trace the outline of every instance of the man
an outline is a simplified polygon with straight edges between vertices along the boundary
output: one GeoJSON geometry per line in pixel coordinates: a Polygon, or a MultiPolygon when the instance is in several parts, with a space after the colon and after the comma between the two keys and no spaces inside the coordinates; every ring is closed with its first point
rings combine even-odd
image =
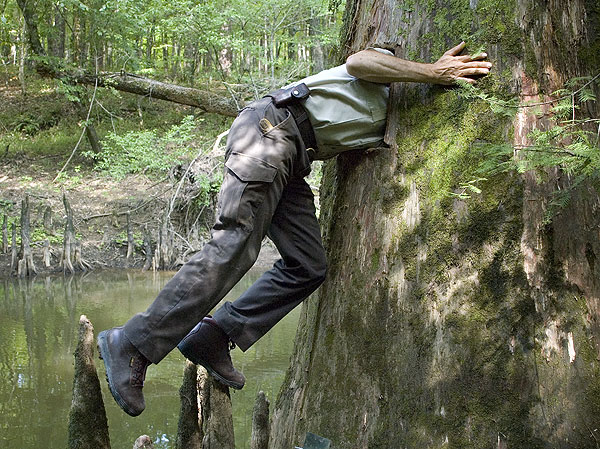
{"type": "Polygon", "coordinates": [[[485,61],[486,55],[459,55],[465,46],[464,42],[448,51],[434,64],[417,63],[394,57],[391,52],[379,49],[367,49],[350,56],[346,64],[314,75],[251,104],[242,110],[232,125],[228,138],[225,160],[226,172],[219,198],[218,218],[211,232],[211,239],[198,254],[192,257],[166,285],[146,312],[135,315],[124,326],[101,332],[98,337],[100,356],[104,361],[110,390],[117,403],[131,416],[139,415],[145,407],[142,389],[147,366],[158,362],[176,346],[192,362],[205,366],[209,373],[226,385],[238,389],[244,386],[244,376],[233,367],[229,352],[231,342],[246,350],[323,282],[326,270],[326,262],[311,191],[304,178],[309,173],[311,160],[329,158],[345,150],[374,147],[381,144],[385,128],[389,83],[403,81],[450,85],[460,80],[473,84],[477,77],[488,74],[492,64],[485,61]],[[254,263],[266,234],[274,242],[282,258],[233,303],[228,302],[211,317],[206,316],[254,263]]]}

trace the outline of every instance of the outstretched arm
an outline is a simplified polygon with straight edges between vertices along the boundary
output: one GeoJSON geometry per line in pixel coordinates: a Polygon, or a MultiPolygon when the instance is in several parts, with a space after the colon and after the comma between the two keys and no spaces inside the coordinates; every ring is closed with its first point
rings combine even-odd
{"type": "Polygon", "coordinates": [[[464,48],[466,44],[462,43],[447,51],[439,60],[432,64],[413,62],[382,53],[372,49],[364,50],[352,55],[347,59],[346,66],[348,73],[358,78],[377,83],[408,82],[416,82],[449,85],[454,84],[457,80],[461,80],[473,84],[477,81],[474,77],[488,74],[492,64],[487,61],[482,61],[488,56],[484,52],[477,55],[458,55],[464,48]]]}

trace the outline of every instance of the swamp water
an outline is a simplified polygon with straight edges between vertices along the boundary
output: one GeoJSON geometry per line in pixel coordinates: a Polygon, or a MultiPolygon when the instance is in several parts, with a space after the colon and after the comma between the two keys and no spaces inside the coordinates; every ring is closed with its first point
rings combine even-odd
{"type": "MultiPolygon", "coordinates": [[[[84,313],[92,321],[95,333],[123,323],[135,313],[145,310],[173,273],[145,273],[129,271],[93,272],[83,276],[37,278],[33,280],[0,279],[0,449],[66,448],[68,416],[72,395],[73,369],[73,353],[76,345],[79,316],[84,313]]],[[[160,364],[149,366],[145,387],[146,409],[138,418],[128,417],[114,402],[104,379],[104,365],[95,357],[107,414],[112,448],[130,448],[138,435],[147,434],[154,440],[156,448],[174,448],[180,407],[179,390],[182,380],[185,358],[175,349],[160,364]]],[[[247,377],[246,386],[240,391],[231,390],[237,449],[249,448],[252,410],[257,392],[263,390],[273,405],[289,362],[300,309],[298,307],[244,354],[238,348],[231,352],[234,363],[247,377]]],[[[234,301],[265,269],[256,269],[249,272],[225,299],[234,301]]]]}

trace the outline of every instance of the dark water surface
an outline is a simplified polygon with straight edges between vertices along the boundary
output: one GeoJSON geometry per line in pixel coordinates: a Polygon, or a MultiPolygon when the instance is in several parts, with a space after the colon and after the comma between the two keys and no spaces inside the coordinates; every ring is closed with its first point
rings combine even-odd
{"type": "MultiPolygon", "coordinates": [[[[95,272],[84,276],[39,278],[32,280],[0,279],[0,448],[36,449],[41,448],[65,448],[67,443],[67,423],[73,383],[73,352],[75,348],[79,316],[85,313],[93,324],[96,334],[101,330],[122,324],[135,313],[145,310],[165,283],[170,279],[173,273],[145,273],[129,271],[95,272]]],[[[184,364],[183,357],[176,349],[159,364],[149,367],[145,386],[146,410],[137,418],[130,417],[120,410],[113,400],[105,382],[103,364],[96,357],[96,364],[101,382],[108,417],[112,448],[130,448],[138,435],[147,434],[152,437],[157,448],[174,448],[180,404],[178,390],[181,384],[184,364]]],[[[242,391],[231,390],[237,449],[249,448],[252,409],[257,392],[262,389],[273,403],[284,376],[291,352],[299,313],[296,309],[244,354],[237,348],[232,353],[234,364],[247,376],[247,384],[242,391]]],[[[261,274],[261,269],[249,272],[225,299],[233,300],[261,274]]]]}

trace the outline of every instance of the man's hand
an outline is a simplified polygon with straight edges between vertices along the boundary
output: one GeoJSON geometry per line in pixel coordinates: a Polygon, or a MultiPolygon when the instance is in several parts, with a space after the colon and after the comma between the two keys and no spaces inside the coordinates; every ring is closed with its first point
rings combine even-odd
{"type": "Polygon", "coordinates": [[[459,56],[459,54],[465,47],[465,42],[462,43],[451,49],[445,52],[443,56],[436,62],[432,66],[433,75],[435,80],[434,82],[438,84],[450,85],[460,80],[472,84],[476,82],[474,77],[487,75],[492,65],[489,61],[481,61],[487,57],[487,53],[480,53],[472,56],[468,55],[459,56]]]}
{"type": "Polygon", "coordinates": [[[377,83],[408,82],[417,82],[450,85],[459,80],[474,84],[477,77],[487,75],[492,65],[489,61],[481,61],[488,56],[484,53],[473,55],[458,56],[467,44],[462,43],[447,51],[439,60],[432,64],[419,63],[405,60],[370,49],[364,50],[352,55],[347,59],[346,66],[348,73],[358,78],[377,83]]]}

